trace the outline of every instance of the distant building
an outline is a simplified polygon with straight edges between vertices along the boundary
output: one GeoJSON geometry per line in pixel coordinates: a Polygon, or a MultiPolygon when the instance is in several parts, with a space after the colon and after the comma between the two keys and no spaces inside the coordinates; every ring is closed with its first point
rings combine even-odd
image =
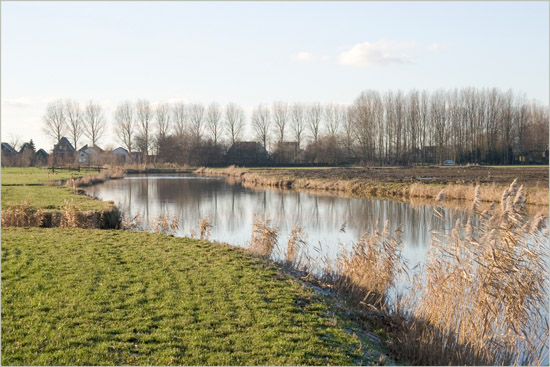
{"type": "Polygon", "coordinates": [[[455,164],[456,163],[452,160],[446,160],[443,162],[443,166],[454,166],[455,164]]]}
{"type": "Polygon", "coordinates": [[[43,149],[39,149],[35,154],[35,166],[46,166],[48,163],[48,159],[50,155],[43,149]]]}
{"type": "Polygon", "coordinates": [[[70,163],[74,162],[76,150],[75,149],[66,137],[62,137],[59,141],[54,147],[53,152],[54,164],[63,164],[70,163]]]}
{"type": "Polygon", "coordinates": [[[270,163],[270,159],[269,154],[263,145],[258,142],[235,142],[229,149],[226,155],[226,162],[228,165],[249,166],[262,166],[270,163]]]}
{"type": "Polygon", "coordinates": [[[128,163],[130,160],[130,155],[126,149],[122,147],[119,147],[113,150],[113,155],[115,156],[117,163],[128,163]]]}
{"type": "Polygon", "coordinates": [[[1,165],[4,167],[10,167],[14,165],[16,160],[17,152],[10,144],[3,142],[1,144],[1,165]]]}
{"type": "Polygon", "coordinates": [[[81,148],[78,152],[78,163],[81,164],[87,164],[87,165],[100,163],[99,162],[99,157],[102,152],[103,154],[103,151],[100,147],[96,146],[91,146],[85,145],[85,146],[81,148]]]}

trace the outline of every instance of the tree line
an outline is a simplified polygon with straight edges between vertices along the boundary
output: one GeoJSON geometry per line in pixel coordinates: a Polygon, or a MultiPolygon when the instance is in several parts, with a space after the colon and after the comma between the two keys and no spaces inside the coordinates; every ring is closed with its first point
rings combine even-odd
{"type": "MultiPolygon", "coordinates": [[[[548,150],[548,107],[510,90],[464,88],[460,89],[428,91],[388,91],[383,93],[373,90],[363,91],[351,104],[291,103],[278,101],[271,104],[261,104],[253,109],[248,120],[243,108],[233,102],[223,106],[214,101],[206,106],[200,103],[163,103],[155,105],[143,99],[118,103],[112,115],[111,125],[118,142],[129,152],[141,152],[146,159],[192,165],[216,165],[224,163],[223,158],[229,147],[249,136],[269,150],[276,161],[290,141],[295,152],[276,163],[297,163],[405,165],[421,163],[439,164],[446,160],[453,160],[458,163],[513,164],[523,155],[548,150]]],[[[107,118],[101,105],[91,101],[81,108],[78,102],[71,100],[59,100],[48,104],[44,118],[44,129],[56,143],[65,134],[76,148],[84,135],[92,145],[98,145],[107,130],[107,118]]]]}

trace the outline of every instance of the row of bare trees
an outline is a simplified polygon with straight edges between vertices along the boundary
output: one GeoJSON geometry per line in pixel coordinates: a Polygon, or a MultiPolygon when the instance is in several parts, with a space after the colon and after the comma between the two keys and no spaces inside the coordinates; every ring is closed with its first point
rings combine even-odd
{"type": "Polygon", "coordinates": [[[433,92],[413,90],[407,93],[400,91],[392,91],[382,94],[372,90],[364,91],[354,102],[348,110],[351,128],[355,131],[355,142],[351,145],[358,159],[368,162],[376,162],[384,164],[404,164],[420,162],[440,163],[448,159],[464,163],[512,164],[516,156],[533,151],[543,151],[548,149],[548,108],[533,101],[528,101],[525,95],[515,94],[510,90],[503,92],[495,88],[488,89],[464,88],[449,90],[437,90],[433,92]]]}
{"type": "Polygon", "coordinates": [[[106,121],[104,113],[100,104],[90,101],[82,108],[77,101],[71,100],[60,100],[62,99],[47,104],[46,112],[43,118],[44,122],[44,132],[50,136],[56,144],[63,136],[68,135],[70,141],[76,149],[79,142],[83,135],[89,139],[91,145],[97,145],[105,133],[106,121]]]}
{"type": "MultiPolygon", "coordinates": [[[[313,103],[309,104],[278,102],[269,105],[261,104],[252,110],[248,127],[252,137],[274,153],[281,149],[282,143],[291,142],[297,147],[291,163],[363,163],[388,165],[422,163],[440,163],[448,158],[460,163],[510,164],[516,162],[519,155],[548,149],[548,107],[529,100],[524,95],[496,89],[463,88],[450,90],[422,91],[390,91],[383,93],[373,90],[365,90],[350,105],[313,103]]],[[[152,104],[146,100],[141,99],[134,102],[126,101],[119,104],[113,113],[114,131],[120,144],[130,152],[139,151],[146,157],[153,154],[163,161],[193,164],[223,163],[223,153],[234,143],[243,139],[247,125],[244,109],[233,102],[224,106],[214,102],[206,106],[199,103],[152,104]]],[[[106,120],[100,104],[90,102],[81,110],[77,102],[59,100],[48,105],[44,118],[46,131],[56,141],[65,134],[69,135],[75,147],[83,133],[95,146],[105,131],[106,120]]]]}

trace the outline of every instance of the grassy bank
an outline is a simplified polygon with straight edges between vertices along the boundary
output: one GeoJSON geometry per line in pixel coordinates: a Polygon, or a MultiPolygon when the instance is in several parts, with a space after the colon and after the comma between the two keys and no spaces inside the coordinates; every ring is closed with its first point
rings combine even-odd
{"type": "Polygon", "coordinates": [[[50,170],[43,168],[2,168],[1,173],[2,186],[1,191],[2,225],[21,225],[58,226],[62,225],[73,226],[83,226],[95,228],[114,228],[118,226],[118,211],[112,202],[104,202],[84,195],[74,194],[70,180],[74,177],[76,186],[84,186],[122,176],[122,171],[114,170],[108,170],[104,172],[82,170],[58,170],[54,173],[50,170]],[[72,222],[65,220],[68,215],[73,216],[72,222]]]}
{"type": "Polygon", "coordinates": [[[284,365],[371,364],[380,362],[379,353],[354,323],[319,296],[265,262],[254,258],[235,248],[201,241],[147,233],[74,229],[4,228],[2,234],[2,364],[55,365],[284,365]]]}
{"type": "Polygon", "coordinates": [[[385,198],[403,200],[418,198],[439,201],[443,198],[449,200],[473,201],[475,197],[475,187],[480,184],[481,200],[485,202],[500,202],[501,194],[514,179],[519,178],[519,183],[525,186],[527,205],[549,206],[548,167],[542,167],[514,168],[475,167],[467,168],[458,167],[432,168],[368,168],[296,169],[246,168],[230,167],[221,169],[199,168],[195,172],[199,174],[222,176],[238,180],[246,186],[253,187],[257,186],[304,190],[313,190],[335,192],[350,196],[364,198],[385,198]]]}

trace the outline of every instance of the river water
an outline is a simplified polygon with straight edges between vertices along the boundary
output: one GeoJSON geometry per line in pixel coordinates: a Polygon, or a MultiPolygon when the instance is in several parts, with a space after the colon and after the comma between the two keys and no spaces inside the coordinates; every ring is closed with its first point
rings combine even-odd
{"type": "Polygon", "coordinates": [[[171,217],[175,215],[179,218],[179,227],[175,236],[188,236],[193,232],[198,233],[198,227],[202,218],[208,218],[212,226],[210,239],[216,241],[247,247],[251,236],[254,214],[269,218],[279,229],[279,239],[274,258],[285,256],[290,231],[297,225],[302,226],[308,245],[307,253],[314,259],[332,262],[343,249],[349,250],[364,232],[372,232],[378,223],[379,231],[388,220],[390,231],[401,230],[405,257],[412,266],[424,259],[433,231],[446,232],[454,225],[457,219],[466,220],[467,213],[460,210],[423,205],[413,206],[407,203],[394,201],[347,198],[288,190],[244,188],[240,183],[229,183],[223,178],[188,175],[138,175],[110,181],[88,188],[87,193],[103,200],[113,200],[126,216],[134,216],[139,212],[145,229],[153,223],[155,219],[166,213],[171,217]]]}

